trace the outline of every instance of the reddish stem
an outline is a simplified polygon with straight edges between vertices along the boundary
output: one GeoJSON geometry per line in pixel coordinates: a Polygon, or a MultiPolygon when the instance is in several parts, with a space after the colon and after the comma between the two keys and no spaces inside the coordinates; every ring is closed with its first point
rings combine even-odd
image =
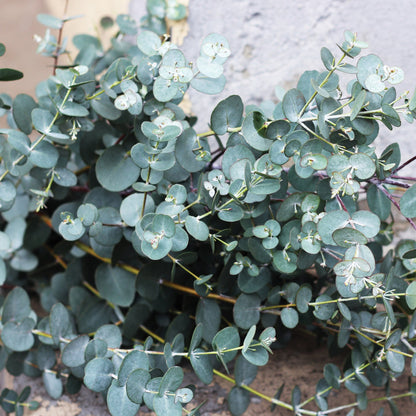
{"type": "MultiPolygon", "coordinates": [[[[57,42],[57,46],[56,46],[54,58],[53,75],[56,75],[56,71],[58,64],[59,55],[59,51],[62,39],[63,29],[63,24],[59,30],[57,42]]],[[[66,16],[68,4],[68,0],[66,0],[65,5],[64,12],[64,16],[66,16]]]]}
{"type": "MultiPolygon", "coordinates": [[[[377,188],[388,198],[399,211],[400,212],[401,212],[399,203],[395,200],[391,194],[383,187],[381,183],[376,183],[377,188]]],[[[412,227],[416,230],[416,225],[412,219],[407,217],[406,217],[402,214],[405,219],[409,222],[412,227]]]]}
{"type": "Polygon", "coordinates": [[[411,163],[416,160],[416,155],[414,156],[405,162],[393,171],[393,173],[395,173],[402,169],[406,166],[410,164],[411,163]]]}

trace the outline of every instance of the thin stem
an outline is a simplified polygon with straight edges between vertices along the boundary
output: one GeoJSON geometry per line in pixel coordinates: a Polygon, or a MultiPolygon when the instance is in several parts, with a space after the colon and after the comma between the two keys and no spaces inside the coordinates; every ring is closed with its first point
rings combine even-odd
{"type": "Polygon", "coordinates": [[[338,202],[341,206],[344,211],[348,213],[348,211],[344,203],[339,195],[340,194],[336,194],[336,198],[338,202]]]}
{"type": "MultiPolygon", "coordinates": [[[[142,206],[140,218],[143,218],[144,214],[145,208],[148,192],[145,192],[144,194],[142,206]]],[[[149,165],[148,169],[146,181],[146,185],[149,184],[151,172],[151,168],[149,165]]]]}
{"type": "MultiPolygon", "coordinates": [[[[159,283],[164,286],[169,287],[178,291],[189,294],[193,296],[200,297],[200,296],[194,289],[171,282],[166,280],[160,279],[159,283]]],[[[103,262],[108,264],[112,264],[111,259],[102,257],[100,256],[92,249],[85,244],[78,241],[75,244],[77,247],[103,262]]],[[[209,298],[214,299],[225,302],[234,304],[236,301],[236,299],[228,296],[210,293],[205,297],[209,298]]],[[[117,263],[117,267],[119,267],[133,274],[138,275],[140,271],[140,269],[134,267],[123,263],[117,263]]]]}
{"type": "Polygon", "coordinates": [[[398,167],[393,171],[393,174],[397,172],[405,167],[411,163],[416,160],[416,155],[414,156],[408,160],[398,167]]]}
{"type": "Polygon", "coordinates": [[[58,255],[52,250],[52,248],[47,245],[44,245],[44,246],[49,253],[53,256],[58,264],[60,264],[63,269],[66,269],[67,267],[67,265],[65,261],[58,255]]]}
{"type": "MultiPolygon", "coordinates": [[[[44,140],[47,135],[48,134],[44,133],[30,146],[29,153],[33,150],[44,140]]],[[[49,125],[46,130],[48,133],[50,130],[57,120],[60,114],[59,109],[58,109],[54,117],[49,125]]],[[[11,165],[15,166],[21,162],[26,156],[22,154],[22,155],[15,160],[11,165]]],[[[71,88],[69,88],[62,102],[61,106],[62,108],[68,99],[71,91],[71,88]]],[[[0,182],[5,178],[10,171],[8,168],[0,177],[0,182]]]]}
{"type": "MultiPolygon", "coordinates": [[[[53,75],[56,75],[56,70],[58,65],[59,53],[59,49],[61,44],[63,31],[63,24],[59,30],[56,48],[55,51],[54,60],[53,71],[53,75]]],[[[64,12],[64,16],[66,16],[67,12],[68,4],[68,0],[65,1],[64,12]]]]}
{"type": "MultiPolygon", "coordinates": [[[[391,194],[384,188],[381,183],[377,182],[371,182],[374,183],[380,191],[388,198],[399,211],[400,212],[401,212],[399,203],[395,200],[391,194]]],[[[416,230],[416,225],[412,219],[407,217],[402,214],[405,219],[409,222],[412,227],[416,230]]]]}
{"type": "MultiPolygon", "coordinates": [[[[293,411],[293,407],[289,404],[274,398],[266,395],[250,387],[245,385],[241,385],[240,387],[261,398],[269,402],[277,405],[286,409],[293,411]]],[[[231,377],[226,375],[215,369],[213,371],[214,374],[235,385],[236,384],[235,380],[231,377]]],[[[316,416],[316,412],[309,412],[305,414],[307,414],[312,416],[316,416]]]]}
{"type": "MultiPolygon", "coordinates": [[[[127,75],[120,80],[115,82],[109,86],[109,89],[111,89],[119,85],[125,80],[129,80],[134,78],[136,76],[134,75],[127,75]]],[[[106,91],[103,89],[101,90],[100,90],[91,96],[86,97],[87,100],[91,100],[96,98],[104,93],[106,91]]]]}
{"type": "Polygon", "coordinates": [[[403,188],[410,188],[411,185],[407,183],[403,182],[393,179],[385,178],[384,180],[383,178],[383,183],[387,184],[392,185],[403,188]]]}
{"type": "Polygon", "coordinates": [[[172,256],[173,255],[168,254],[167,256],[172,260],[172,262],[176,264],[190,275],[195,279],[197,280],[201,280],[201,278],[184,266],[179,260],[172,256]]]}
{"type": "Polygon", "coordinates": [[[321,136],[311,129],[307,127],[304,123],[300,121],[299,124],[307,131],[320,140],[332,147],[333,151],[334,150],[336,149],[336,145],[327,140],[321,136]]]}
{"type": "Polygon", "coordinates": [[[150,336],[158,341],[163,344],[165,343],[165,340],[159,336],[143,325],[140,325],[140,329],[141,329],[150,336]]]}
{"type": "MultiPolygon", "coordinates": [[[[322,88],[326,83],[328,81],[330,77],[335,71],[345,58],[348,55],[345,51],[339,60],[336,64],[328,73],[324,79],[319,86],[319,88],[322,88]]],[[[318,93],[316,90],[312,95],[305,104],[298,115],[299,119],[304,113],[308,107],[315,98],[318,93]]]]}

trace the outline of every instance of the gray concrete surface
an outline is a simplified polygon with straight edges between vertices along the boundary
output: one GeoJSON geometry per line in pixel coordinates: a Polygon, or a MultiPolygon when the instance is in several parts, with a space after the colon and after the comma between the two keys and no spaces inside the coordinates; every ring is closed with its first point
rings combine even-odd
{"type": "MultiPolygon", "coordinates": [[[[205,129],[211,111],[219,100],[231,94],[240,94],[246,103],[258,103],[263,100],[275,100],[274,88],[277,84],[287,89],[296,86],[298,78],[305,70],[315,69],[324,70],[320,57],[320,48],[325,46],[335,53],[337,49],[336,44],[343,39],[343,32],[347,29],[358,33],[360,39],[371,45],[367,52],[379,55],[387,65],[401,67],[405,73],[405,81],[397,86],[399,91],[409,89],[412,93],[416,84],[416,44],[415,30],[416,2],[412,0],[383,1],[377,0],[318,0],[314,1],[298,0],[189,0],[189,33],[184,42],[183,48],[189,61],[197,59],[201,39],[209,33],[215,32],[225,35],[229,42],[232,54],[225,66],[227,81],[226,89],[218,96],[206,96],[191,90],[192,109],[200,118],[198,130],[205,129]]],[[[383,148],[392,141],[405,142],[403,159],[413,151],[416,138],[416,123],[410,126],[405,122],[405,126],[392,132],[383,130],[379,148],[383,148]]],[[[137,19],[145,13],[145,0],[131,0],[130,10],[137,19]]]]}

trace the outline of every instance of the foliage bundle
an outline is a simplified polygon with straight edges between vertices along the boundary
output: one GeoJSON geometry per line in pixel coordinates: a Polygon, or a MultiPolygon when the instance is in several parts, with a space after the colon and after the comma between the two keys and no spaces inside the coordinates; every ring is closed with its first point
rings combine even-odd
{"type": "MultiPolygon", "coordinates": [[[[416,294],[416,241],[400,241],[390,250],[384,248],[392,242],[393,211],[398,209],[414,229],[416,212],[416,178],[401,177],[401,169],[416,158],[402,162],[398,143],[391,144],[378,157],[373,146],[381,122],[390,129],[416,117],[416,96],[397,95],[395,85],[403,79],[403,70],[385,65],[375,54],[356,58],[367,45],[347,30],[335,56],[327,47],[320,50],[324,71],[304,71],[296,87],[279,95],[279,104],[245,105],[236,94],[218,103],[212,113],[209,131],[198,134],[192,127],[196,120],[179,107],[189,86],[207,95],[219,93],[225,86],[223,67],[231,52],[225,37],[214,33],[203,39],[199,56],[191,63],[166,35],[166,19],[183,19],[187,10],[175,2],[150,0],[140,28],[129,15],[117,16],[118,31],[107,51],[98,38],[80,33],[73,39],[78,52],[71,66],[59,66],[58,57],[66,52],[65,40],[60,41],[65,19],[39,14],[38,20],[49,28],[39,43],[39,52],[54,59],[54,75],[37,86],[36,95],[1,96],[1,112],[10,127],[0,130],[0,281],[2,286],[0,366],[15,375],[41,376],[48,394],[54,398],[78,392],[82,384],[104,395],[112,416],[134,416],[144,403],[158,415],[199,415],[201,405],[187,405],[194,397],[194,386],[183,386],[183,368],[187,360],[201,381],[208,385],[216,374],[234,383],[227,400],[232,415],[244,414],[253,393],[297,415],[324,415],[340,409],[365,409],[368,403],[367,390],[371,384],[385,389],[381,394],[396,415],[394,398],[416,397],[415,385],[398,397],[389,395],[390,381],[409,369],[416,376],[416,294]],[[327,337],[330,352],[350,351],[342,369],[327,362],[314,397],[304,399],[298,386],[293,386],[291,403],[280,401],[281,387],[273,398],[250,387],[260,366],[267,365],[269,354],[300,325],[327,337]],[[343,387],[356,394],[356,401],[331,408],[326,401],[332,390],[343,387]],[[44,312],[33,310],[30,299],[38,297],[44,312]],[[350,81],[341,88],[341,76],[350,81]]],[[[27,402],[31,390],[27,388],[20,394],[4,388],[0,402],[5,412],[21,415],[25,407],[38,408],[36,401],[27,402]]],[[[102,19],[103,28],[113,25],[111,19],[102,19]]]]}

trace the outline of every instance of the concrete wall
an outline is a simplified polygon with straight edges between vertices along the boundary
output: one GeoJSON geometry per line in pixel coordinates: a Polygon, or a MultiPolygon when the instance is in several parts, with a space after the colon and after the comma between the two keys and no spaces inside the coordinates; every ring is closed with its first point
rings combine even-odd
{"type": "MultiPolygon", "coordinates": [[[[199,128],[204,130],[211,111],[219,100],[231,94],[240,94],[246,102],[257,103],[265,99],[275,99],[274,86],[279,85],[287,89],[296,86],[298,77],[306,70],[311,69],[324,70],[320,58],[320,47],[325,46],[337,54],[336,43],[343,40],[343,32],[347,29],[358,33],[360,39],[366,41],[371,46],[366,52],[378,54],[388,66],[399,66],[405,71],[406,80],[398,86],[398,90],[410,89],[412,93],[416,84],[416,48],[415,31],[416,2],[412,0],[383,1],[377,0],[317,0],[313,1],[297,0],[189,0],[189,33],[184,41],[183,48],[188,59],[193,60],[198,56],[200,40],[209,33],[216,32],[227,36],[233,53],[224,67],[228,82],[225,91],[218,96],[210,97],[191,91],[192,109],[200,118],[199,128]]],[[[382,148],[391,140],[406,141],[409,152],[416,138],[416,123],[391,132],[383,132],[382,148]]],[[[145,13],[145,0],[131,0],[130,9],[133,16],[138,18],[145,13]]]]}

